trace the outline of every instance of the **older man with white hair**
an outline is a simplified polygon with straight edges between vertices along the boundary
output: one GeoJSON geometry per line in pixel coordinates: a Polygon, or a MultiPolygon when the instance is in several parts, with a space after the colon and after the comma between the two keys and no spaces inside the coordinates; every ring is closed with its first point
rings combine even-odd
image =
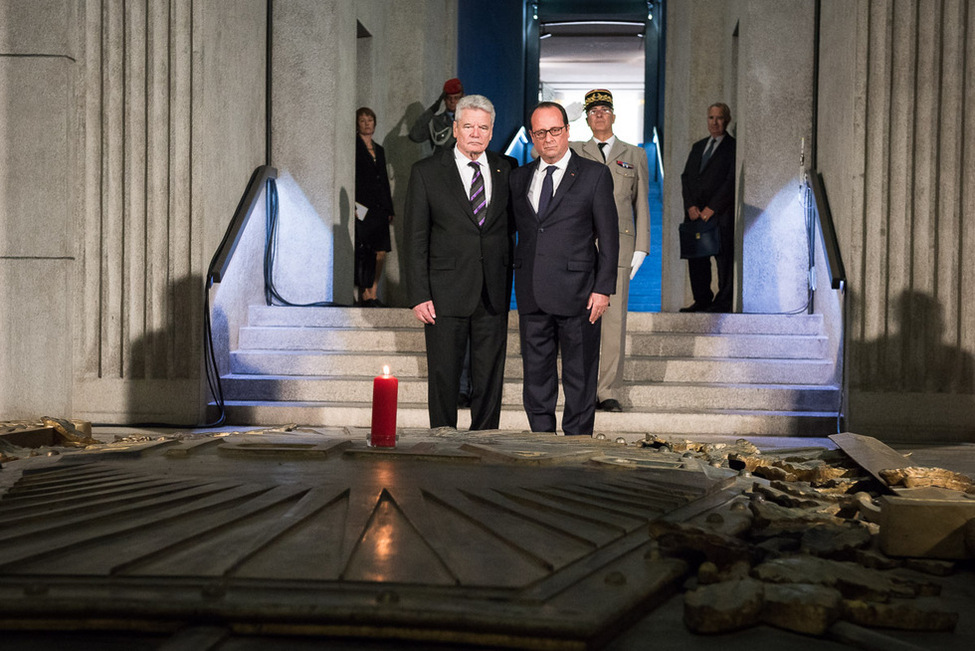
{"type": "Polygon", "coordinates": [[[513,227],[508,208],[508,188],[509,164],[499,155],[486,150],[492,138],[495,110],[488,98],[471,94],[458,101],[453,128],[455,146],[416,163],[411,172],[406,203],[407,284],[409,301],[418,320],[424,324],[428,370],[428,408],[431,427],[457,427],[459,382],[468,345],[471,349],[471,430],[495,429],[499,427],[512,274],[513,227]]]}

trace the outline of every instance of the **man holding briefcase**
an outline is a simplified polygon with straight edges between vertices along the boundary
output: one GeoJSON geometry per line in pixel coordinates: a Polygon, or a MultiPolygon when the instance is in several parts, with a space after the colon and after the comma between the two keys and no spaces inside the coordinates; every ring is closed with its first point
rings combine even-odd
{"type": "Polygon", "coordinates": [[[711,288],[711,253],[705,253],[699,257],[689,257],[687,250],[682,250],[682,257],[687,257],[690,281],[694,303],[679,310],[683,312],[731,312],[733,307],[734,227],[734,189],[736,150],[735,140],[726,130],[731,120],[731,110],[725,103],[715,103],[709,107],[707,117],[709,136],[695,143],[692,147],[681,177],[686,222],[702,222],[693,226],[709,226],[716,219],[720,244],[718,252],[713,255],[717,269],[718,291],[713,295],[711,288]]]}

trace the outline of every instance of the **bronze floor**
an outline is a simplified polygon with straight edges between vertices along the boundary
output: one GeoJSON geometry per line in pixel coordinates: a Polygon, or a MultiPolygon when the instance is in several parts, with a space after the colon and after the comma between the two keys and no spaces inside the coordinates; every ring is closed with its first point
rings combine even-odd
{"type": "MultiPolygon", "coordinates": [[[[423,430],[404,432],[394,452],[367,448],[364,430],[251,431],[247,428],[184,432],[179,440],[158,437],[175,433],[99,427],[93,434],[104,446],[7,463],[0,473],[0,613],[4,649],[375,649],[573,648],[642,649],[759,649],[781,644],[803,649],[840,649],[848,646],[765,627],[714,637],[695,636],[684,628],[679,590],[686,576],[666,558],[649,562],[646,521],[658,518],[681,520],[736,491],[737,473],[716,467],[691,473],[632,445],[513,432],[465,433],[423,430]]],[[[975,576],[967,569],[943,580],[945,604],[963,614],[955,633],[886,633],[910,648],[975,649],[975,576]]],[[[975,475],[975,445],[910,446],[916,462],[975,475]]],[[[755,438],[751,442],[763,449],[832,445],[828,439],[755,438]]]]}

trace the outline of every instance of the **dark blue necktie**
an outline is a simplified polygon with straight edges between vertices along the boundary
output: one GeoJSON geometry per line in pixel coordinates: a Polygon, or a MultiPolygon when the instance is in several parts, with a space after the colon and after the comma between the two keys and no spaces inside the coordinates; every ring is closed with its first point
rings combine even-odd
{"type": "Polygon", "coordinates": [[[554,164],[545,168],[546,175],[543,181],[539,198],[537,215],[540,217],[544,215],[548,207],[554,193],[553,175],[557,168],[554,164]]]}
{"type": "Polygon", "coordinates": [[[715,139],[711,138],[709,142],[707,147],[702,157],[700,169],[703,170],[703,169],[711,156],[712,155],[715,143],[715,139]]]}

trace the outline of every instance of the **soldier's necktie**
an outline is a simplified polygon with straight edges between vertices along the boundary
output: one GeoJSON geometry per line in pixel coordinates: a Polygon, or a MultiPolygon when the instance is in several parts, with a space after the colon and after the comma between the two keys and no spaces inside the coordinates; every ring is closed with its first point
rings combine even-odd
{"type": "Polygon", "coordinates": [[[608,143],[603,142],[597,143],[604,162],[606,162],[607,158],[606,157],[606,149],[605,149],[608,143]]]}

